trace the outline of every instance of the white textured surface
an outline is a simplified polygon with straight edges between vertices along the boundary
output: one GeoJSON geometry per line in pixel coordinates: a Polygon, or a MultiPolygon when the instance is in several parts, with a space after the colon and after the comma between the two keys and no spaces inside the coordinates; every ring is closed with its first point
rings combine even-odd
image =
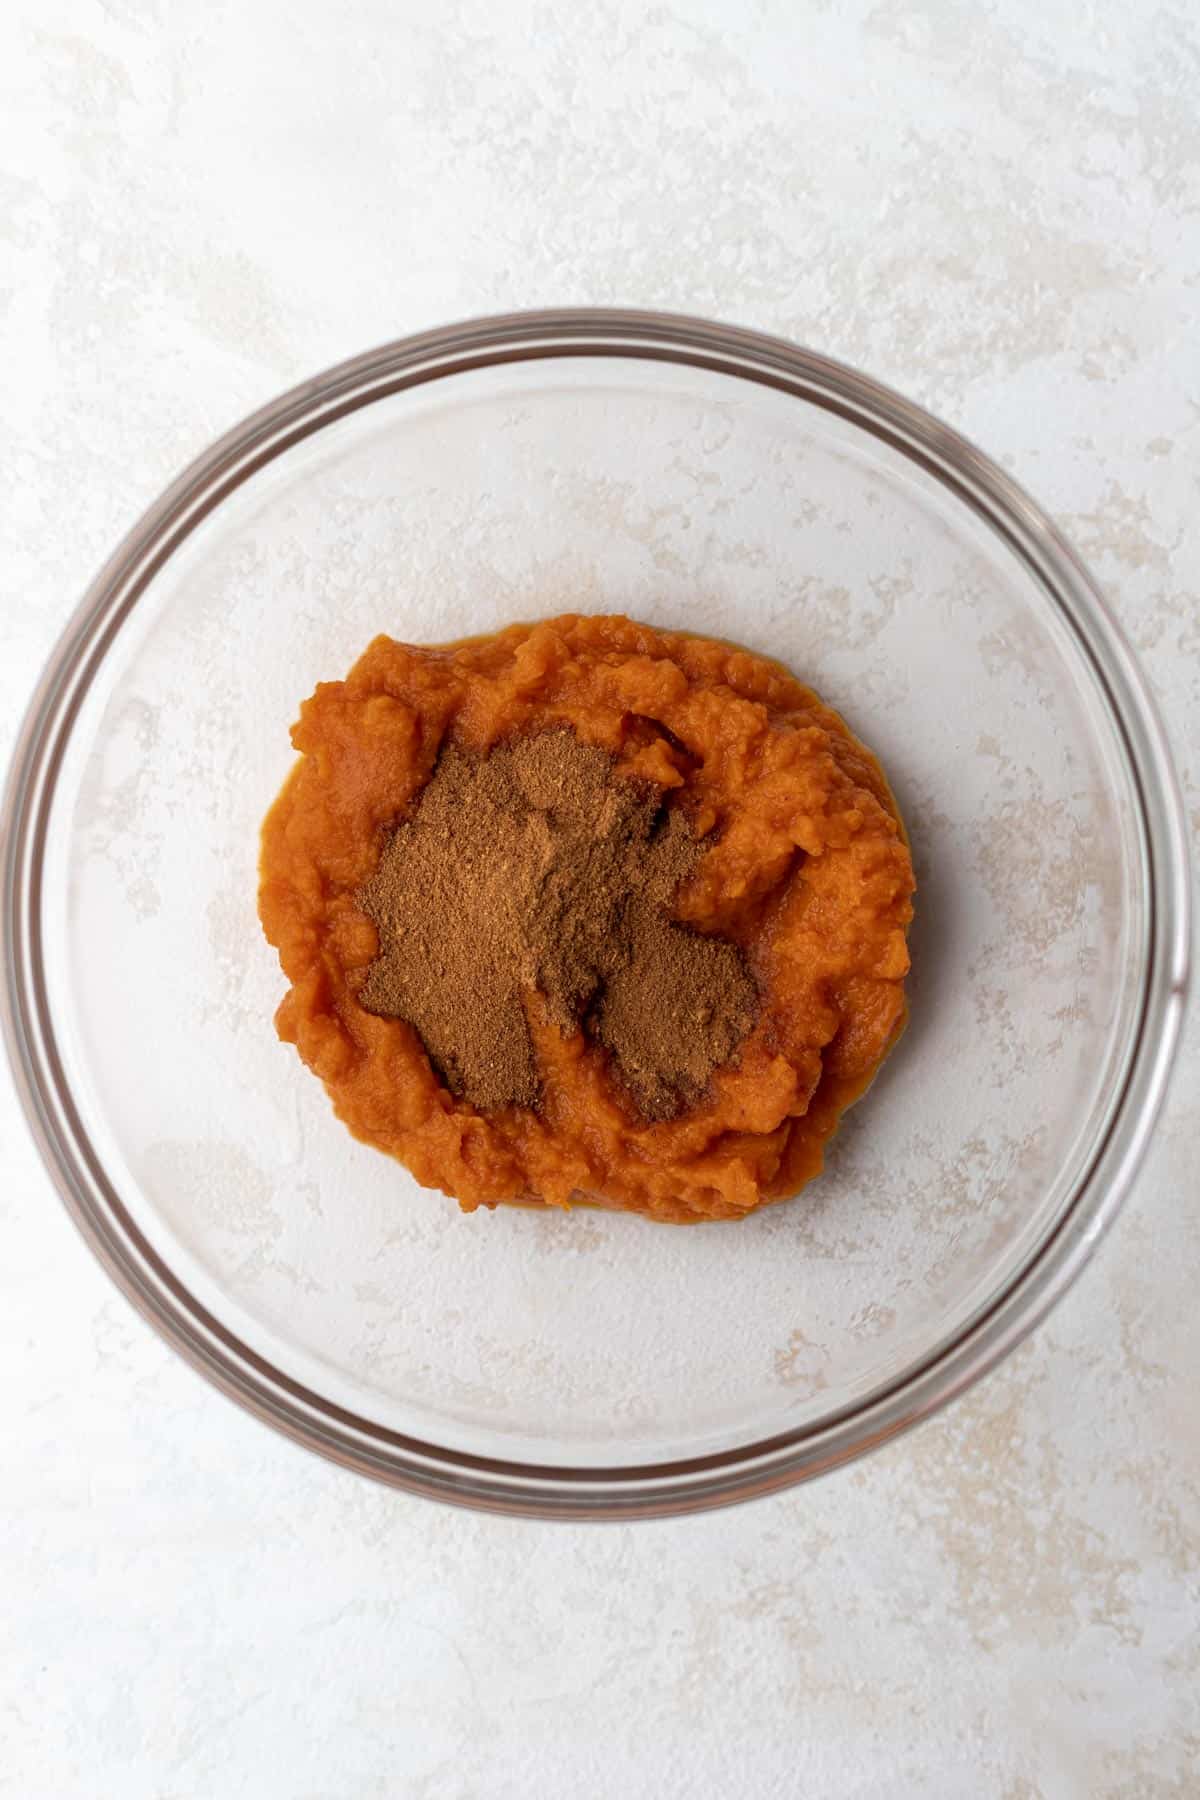
{"type": "MultiPolygon", "coordinates": [[[[217,4],[187,9],[17,0],[0,17],[0,278],[5,378],[0,694],[5,737],[63,617],[115,537],[211,434],[291,381],[367,344],[457,315],[560,301],[622,301],[699,311],[781,331],[860,364],[931,405],[1007,462],[1062,520],[1106,583],[1163,697],[1200,825],[1200,333],[1200,33],[1190,5],[896,4],[438,9],[217,4]]],[[[1200,1363],[1197,1054],[1191,1045],[1137,1193],[1090,1271],[1034,1342],[950,1412],[851,1471],[779,1499],[697,1521],[610,1530],[518,1526],[447,1512],[371,1488],[275,1440],[177,1364],[111,1291],[70,1229],[4,1094],[0,1282],[0,1555],[0,1795],[86,1797],[644,1794],[1152,1797],[1200,1792],[1200,1363]]]]}

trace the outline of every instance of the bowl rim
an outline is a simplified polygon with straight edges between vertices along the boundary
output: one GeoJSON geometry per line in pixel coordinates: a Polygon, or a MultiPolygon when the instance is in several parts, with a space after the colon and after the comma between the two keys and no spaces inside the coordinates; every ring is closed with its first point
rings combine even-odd
{"type": "Polygon", "coordinates": [[[570,308],[485,316],[408,336],[355,356],[290,389],[226,432],[182,472],[125,536],[90,585],[50,656],[17,735],[0,818],[4,979],[0,1015],[18,1094],[43,1160],[76,1226],[122,1291],[163,1338],[214,1384],[267,1424],[341,1465],[415,1493],[502,1514],[575,1519],[649,1517],[699,1510],[771,1492],[842,1465],[927,1417],[987,1372],[1037,1324],[1072,1283],[1118,1212],[1148,1143],[1177,1047],[1189,979],[1189,884],[1185,813],[1162,722],[1145,679],[1099,587],[1043,509],[979,449],[911,401],[841,362],[777,337],[690,316],[632,309],[570,308]],[[1004,1287],[946,1340],[860,1400],[786,1433],[698,1458],[615,1467],[531,1465],[449,1449],[373,1425],[281,1373],[232,1334],[192,1296],[141,1234],[119,1198],[82,1126],[57,1048],[42,966],[42,902],[47,825],[57,776],[82,700],[113,639],[153,577],[201,520],[260,467],[336,419],[397,391],[479,367],[564,356],[621,356],[687,364],[771,386],[859,425],[934,476],[1005,541],[1054,602],[1092,667],[1134,795],[1146,905],[1133,1043],[1097,1144],[1059,1215],[1004,1287]]]}

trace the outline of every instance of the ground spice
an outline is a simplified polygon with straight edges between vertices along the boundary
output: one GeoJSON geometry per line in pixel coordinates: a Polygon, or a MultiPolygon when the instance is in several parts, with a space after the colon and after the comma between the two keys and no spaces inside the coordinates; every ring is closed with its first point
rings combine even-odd
{"type": "Polygon", "coordinates": [[[684,812],[665,807],[660,789],[617,775],[611,754],[580,742],[570,729],[554,729],[499,745],[484,759],[447,747],[409,819],[394,830],[374,875],[356,897],[379,931],[380,952],[366,970],[357,998],[368,1011],[403,1018],[417,1030],[435,1069],[453,1093],[486,1113],[508,1105],[537,1108],[540,1088],[527,1019],[535,991],[553,1024],[566,1035],[581,1028],[608,1050],[614,1070],[643,1119],[666,1120],[699,1101],[715,1068],[729,1061],[757,1015],[758,994],[739,949],[726,940],[701,936],[669,917],[674,896],[703,851],[684,812]]]}

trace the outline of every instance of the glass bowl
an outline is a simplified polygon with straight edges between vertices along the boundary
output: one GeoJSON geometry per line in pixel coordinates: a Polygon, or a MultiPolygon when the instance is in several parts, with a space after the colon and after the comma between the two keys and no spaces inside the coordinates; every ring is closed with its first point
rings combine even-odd
{"type": "Polygon", "coordinates": [[[359,357],[288,393],[214,444],[138,523],[90,589],[37,691],[15,757],[6,822],[7,1033],[20,1090],[49,1167],[75,1219],[122,1288],[164,1336],[227,1392],[292,1437],[360,1471],[429,1495],[515,1513],[606,1517],[672,1512],[758,1494],[828,1469],[907,1427],[996,1363],[1063,1292],[1117,1209],[1151,1130],[1178,1032],[1188,956],[1182,813],[1161,730],[1139,672],[1089,577],[1043,513],[988,459],[908,402],[824,357],[745,331],[651,313],[582,311],[509,316],[442,329],[359,357]],[[319,1085],[271,1028],[283,981],[255,917],[258,826],[292,761],[287,728],[318,679],[339,677],[376,632],[432,643],[566,610],[612,611],[738,641],[783,661],[839,709],[885,764],[911,832],[919,885],[908,1035],[833,1143],[825,1175],[799,1197],[737,1223],[673,1228],[596,1210],[459,1212],[338,1124],[319,1085]]]}

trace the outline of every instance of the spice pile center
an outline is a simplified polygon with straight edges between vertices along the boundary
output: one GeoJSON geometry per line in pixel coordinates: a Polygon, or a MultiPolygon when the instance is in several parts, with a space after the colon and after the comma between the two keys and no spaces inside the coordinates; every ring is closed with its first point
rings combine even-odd
{"type": "Polygon", "coordinates": [[[355,897],[379,931],[379,953],[367,969],[357,998],[368,1011],[404,1019],[418,1031],[434,1069],[454,1094],[485,1113],[512,1105],[538,1110],[542,1093],[529,1025],[538,1010],[566,1037],[580,1030],[607,1050],[616,1079],[646,1122],[671,1119],[700,1100],[714,1070],[729,1060],[755,1020],[759,996],[740,950],[728,940],[701,935],[671,918],[674,898],[704,850],[682,809],[665,806],[660,789],[617,773],[613,756],[562,727],[502,744],[481,758],[447,746],[410,817],[393,831],[375,873],[355,897]]]}

